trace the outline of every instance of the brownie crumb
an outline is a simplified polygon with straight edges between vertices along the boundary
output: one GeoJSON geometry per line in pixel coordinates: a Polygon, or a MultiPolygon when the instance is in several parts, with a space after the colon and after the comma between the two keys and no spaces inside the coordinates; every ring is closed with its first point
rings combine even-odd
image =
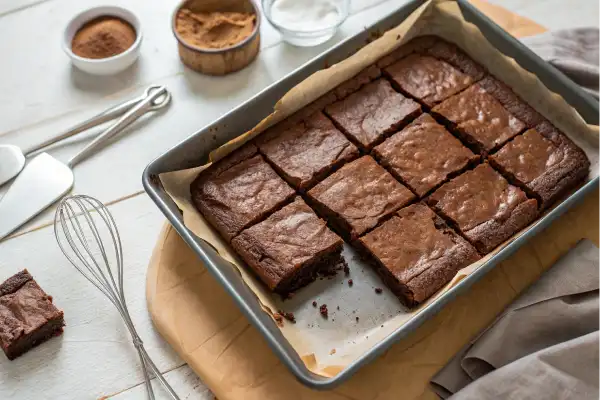
{"type": "Polygon", "coordinates": [[[320,306],[319,310],[321,315],[326,318],[328,317],[328,311],[327,306],[328,305],[324,304],[320,306]]]}
{"type": "Polygon", "coordinates": [[[332,355],[334,355],[336,353],[336,349],[335,348],[331,350],[329,354],[332,355]]]}
{"type": "Polygon", "coordinates": [[[278,312],[273,314],[273,317],[278,325],[279,327],[283,326],[283,315],[278,312]]]}
{"type": "Polygon", "coordinates": [[[293,323],[297,322],[296,321],[294,314],[295,313],[289,312],[285,312],[284,314],[283,312],[283,317],[287,320],[293,323]]]}
{"type": "Polygon", "coordinates": [[[348,280],[348,284],[351,288],[353,285],[353,280],[351,279],[348,280]]]}
{"type": "Polygon", "coordinates": [[[350,270],[348,266],[344,260],[344,265],[343,269],[345,274],[345,276],[349,276],[350,272],[350,270]]]}
{"type": "Polygon", "coordinates": [[[374,289],[376,290],[374,291],[378,294],[381,294],[383,290],[381,289],[383,288],[378,287],[374,289]]]}
{"type": "Polygon", "coordinates": [[[335,307],[338,309],[336,310],[340,310],[340,307],[339,306],[335,307]]]}
{"type": "Polygon", "coordinates": [[[312,304],[313,307],[317,307],[317,302],[315,301],[313,301],[312,304]]]}
{"type": "Polygon", "coordinates": [[[359,317],[357,316],[355,318],[357,323],[359,321],[359,317]]]}

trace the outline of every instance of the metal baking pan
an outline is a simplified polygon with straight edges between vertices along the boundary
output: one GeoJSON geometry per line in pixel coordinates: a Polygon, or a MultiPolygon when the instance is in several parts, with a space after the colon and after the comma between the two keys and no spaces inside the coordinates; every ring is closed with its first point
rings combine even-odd
{"type": "MultiPolygon", "coordinates": [[[[286,340],[270,316],[263,311],[255,296],[247,287],[233,267],[219,256],[210,245],[198,238],[185,227],[178,208],[162,188],[157,177],[161,173],[195,167],[207,162],[210,151],[251,129],[272,111],[275,104],[286,92],[316,71],[345,59],[363,46],[374,33],[386,31],[398,25],[421,4],[424,0],[413,0],[365,30],[335,46],[328,51],[308,62],[284,78],[265,89],[254,97],[211,124],[203,128],[149,164],[143,174],[143,184],[146,191],[182,237],[198,256],[212,274],[226,289],[252,324],[259,330],[275,353],[300,381],[311,388],[320,389],[329,389],[349,378],[362,366],[379,356],[394,343],[406,336],[435,314],[446,304],[481,278],[497,264],[511,255],[530,238],[544,229],[586,195],[598,187],[598,177],[587,183],[541,219],[534,227],[514,241],[445,294],[434,301],[414,318],[380,342],[334,377],[327,378],[310,372],[296,352],[286,340]]],[[[588,123],[597,125],[599,117],[599,103],[558,71],[536,55],[464,0],[457,0],[466,19],[477,26],[489,41],[503,53],[513,58],[524,68],[536,74],[549,89],[562,95],[582,116],[588,123]]]]}

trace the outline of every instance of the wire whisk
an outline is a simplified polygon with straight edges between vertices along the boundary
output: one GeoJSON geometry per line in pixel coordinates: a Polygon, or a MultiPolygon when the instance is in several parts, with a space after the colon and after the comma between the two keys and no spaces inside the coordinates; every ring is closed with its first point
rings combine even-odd
{"type": "Polygon", "coordinates": [[[124,291],[124,269],[122,244],[115,220],[105,205],[93,197],[82,195],[74,195],[67,197],[60,201],[55,215],[54,226],[55,237],[62,252],[74,267],[112,302],[122,317],[132,337],[133,343],[137,350],[139,355],[145,379],[145,384],[149,399],[155,399],[151,383],[151,372],[163,386],[173,399],[179,400],[178,396],[162,375],[147,353],[139,336],[136,331],[127,307],[124,291]]]}

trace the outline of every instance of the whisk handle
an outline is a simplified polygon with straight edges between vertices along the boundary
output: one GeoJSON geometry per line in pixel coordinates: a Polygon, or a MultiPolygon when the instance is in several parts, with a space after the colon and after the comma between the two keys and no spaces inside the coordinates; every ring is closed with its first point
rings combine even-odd
{"type": "Polygon", "coordinates": [[[146,360],[156,378],[170,395],[173,400],[180,400],[180,399],[174,390],[166,380],[163,376],[160,370],[158,369],[145,350],[143,346],[139,347],[143,352],[146,360]]]}

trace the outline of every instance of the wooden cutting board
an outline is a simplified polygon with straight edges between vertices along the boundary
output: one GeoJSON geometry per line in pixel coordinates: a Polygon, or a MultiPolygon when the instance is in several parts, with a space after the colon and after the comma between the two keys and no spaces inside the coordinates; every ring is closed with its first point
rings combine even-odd
{"type": "MultiPolygon", "coordinates": [[[[250,325],[229,296],[211,276],[171,226],[167,223],[162,229],[149,265],[147,277],[147,300],[150,313],[157,329],[220,400],[239,399],[249,400],[284,399],[434,399],[438,398],[428,389],[428,381],[468,340],[491,322],[498,313],[557,259],[582,238],[588,238],[598,245],[599,193],[592,193],[577,206],[532,240],[508,260],[498,266],[410,336],[393,346],[381,357],[361,370],[346,383],[332,391],[322,392],[313,391],[299,384],[272,352],[258,332],[250,325]]],[[[481,0],[471,1],[500,25],[516,36],[532,35],[546,31],[542,26],[481,0]]]]}

